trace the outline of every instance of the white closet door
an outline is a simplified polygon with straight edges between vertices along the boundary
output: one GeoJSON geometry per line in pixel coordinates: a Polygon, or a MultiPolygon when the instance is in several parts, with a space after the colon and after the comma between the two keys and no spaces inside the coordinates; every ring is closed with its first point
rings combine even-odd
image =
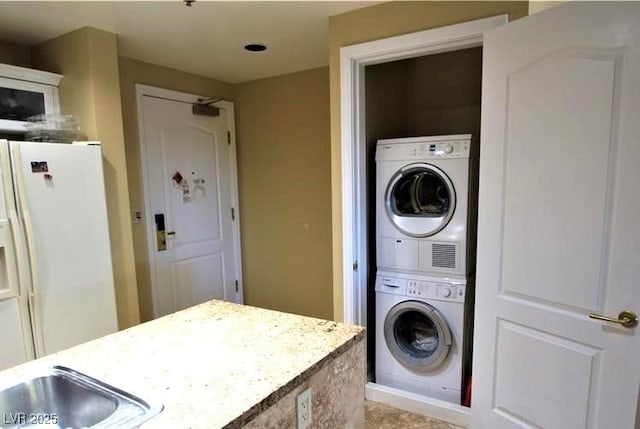
{"type": "Polygon", "coordinates": [[[472,415],[473,429],[528,428],[636,428],[640,380],[640,328],[591,319],[590,312],[617,318],[621,310],[640,312],[640,139],[640,4],[633,2],[572,2],[486,32],[484,52],[476,322],[472,415]]]}

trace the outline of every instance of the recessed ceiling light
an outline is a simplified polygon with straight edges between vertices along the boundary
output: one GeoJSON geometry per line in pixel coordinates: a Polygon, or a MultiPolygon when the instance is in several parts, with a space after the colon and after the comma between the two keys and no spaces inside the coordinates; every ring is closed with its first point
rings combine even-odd
{"type": "Polygon", "coordinates": [[[268,48],[263,44],[248,44],[244,46],[244,48],[245,50],[253,52],[259,52],[264,51],[268,48]]]}

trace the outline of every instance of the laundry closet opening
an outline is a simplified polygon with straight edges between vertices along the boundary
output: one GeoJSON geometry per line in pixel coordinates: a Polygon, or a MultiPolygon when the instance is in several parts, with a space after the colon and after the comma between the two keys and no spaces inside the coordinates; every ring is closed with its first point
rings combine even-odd
{"type": "Polygon", "coordinates": [[[479,142],[481,112],[482,46],[365,66],[367,232],[368,284],[367,288],[368,364],[370,376],[376,383],[469,406],[470,392],[477,209],[479,142]],[[419,141],[421,146],[404,145],[414,154],[399,171],[384,178],[377,172],[376,151],[379,139],[399,139],[408,137],[430,137],[419,141]],[[406,218],[407,226],[421,218],[441,224],[431,232],[423,234],[408,231],[400,224],[392,224],[398,230],[388,239],[380,229],[380,220],[395,222],[393,216],[406,218]],[[452,257],[452,268],[462,260],[463,266],[456,270],[426,268],[409,260],[424,257],[425,242],[429,247],[429,258],[436,258],[434,247],[440,245],[443,252],[438,258],[452,257]],[[457,247],[449,246],[439,231],[446,231],[447,226],[461,230],[465,238],[456,242],[457,247]],[[465,170],[462,176],[448,169],[447,162],[464,157],[455,168],[465,170]],[[398,262],[390,269],[378,260],[381,254],[390,256],[398,262]],[[429,153],[438,153],[444,147],[442,159],[430,159],[429,153]],[[424,149],[428,155],[415,157],[416,152],[424,149]],[[381,274],[387,275],[385,282],[375,280],[381,274]]]}

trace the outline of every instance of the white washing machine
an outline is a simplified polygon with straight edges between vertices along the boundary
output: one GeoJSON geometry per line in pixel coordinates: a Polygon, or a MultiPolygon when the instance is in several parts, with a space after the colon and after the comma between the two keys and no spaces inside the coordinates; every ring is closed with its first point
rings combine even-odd
{"type": "Polygon", "coordinates": [[[469,182],[471,164],[471,135],[452,135],[450,136],[422,137],[378,140],[376,151],[376,247],[378,269],[407,272],[464,275],[469,274],[474,265],[475,243],[467,243],[470,231],[469,219],[473,219],[476,189],[469,182]]]}
{"type": "Polygon", "coordinates": [[[459,404],[461,400],[464,305],[466,290],[466,283],[464,279],[460,280],[389,272],[378,272],[376,279],[376,318],[375,367],[376,383],[459,404]]]}

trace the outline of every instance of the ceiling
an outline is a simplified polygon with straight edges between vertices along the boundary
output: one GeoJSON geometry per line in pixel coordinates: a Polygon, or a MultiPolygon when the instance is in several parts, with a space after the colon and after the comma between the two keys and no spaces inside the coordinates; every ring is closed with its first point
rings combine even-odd
{"type": "Polygon", "coordinates": [[[110,1],[106,2],[76,1],[59,2],[55,1],[33,2],[28,1],[0,2],[0,41],[31,46],[85,26],[89,26],[117,34],[120,55],[234,83],[324,66],[328,65],[328,17],[381,2],[373,1],[198,1],[188,8],[182,0],[161,1],[110,1]],[[243,46],[250,43],[263,43],[269,48],[260,53],[244,51],[243,46]]]}

